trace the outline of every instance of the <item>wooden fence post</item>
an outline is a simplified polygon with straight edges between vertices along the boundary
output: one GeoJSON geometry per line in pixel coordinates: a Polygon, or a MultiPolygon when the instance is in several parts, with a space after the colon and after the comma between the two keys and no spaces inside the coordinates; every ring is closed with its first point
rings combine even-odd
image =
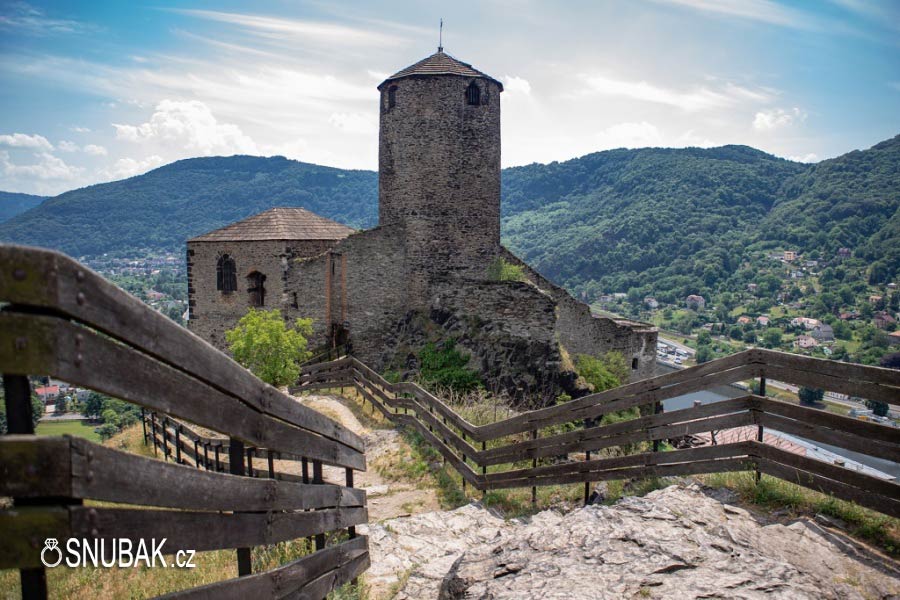
{"type": "MultiPolygon", "coordinates": [[[[663,412],[663,403],[658,401],[654,405],[654,414],[659,414],[663,412]]],[[[652,451],[657,452],[660,450],[661,440],[653,440],[653,444],[652,451]]]]}
{"type": "Polygon", "coordinates": [[[168,460],[169,453],[168,444],[168,417],[164,416],[162,420],[162,442],[163,448],[164,460],[168,460]]]}
{"type": "Polygon", "coordinates": [[[175,438],[176,460],[175,458],[177,464],[182,464],[181,449],[181,443],[180,434],[182,425],[176,423],[175,430],[175,438]]]}
{"type": "MultiPolygon", "coordinates": [[[[322,472],[322,462],[319,460],[313,460],[313,477],[312,484],[323,484],[324,482],[322,472]]],[[[315,548],[317,551],[325,548],[325,537],[324,533],[315,534],[315,548]]]]}
{"type": "Polygon", "coordinates": [[[141,407],[141,420],[142,424],[143,442],[146,446],[148,439],[148,435],[146,423],[146,411],[144,407],[141,407]]]}
{"type": "MultiPolygon", "coordinates": [[[[759,381],[759,395],[765,398],[766,392],[766,377],[761,375],[759,381]]],[[[757,432],[757,441],[762,444],[764,440],[764,428],[762,424],[759,424],[757,432]]],[[[755,472],[755,480],[757,484],[761,481],[761,473],[757,464],[755,472]]]]}
{"type": "Polygon", "coordinates": [[[269,475],[269,478],[275,479],[274,462],[274,457],[273,450],[269,449],[267,451],[267,463],[269,475]]]}
{"type": "Polygon", "coordinates": [[[195,467],[199,469],[201,468],[201,465],[199,449],[199,440],[195,439],[193,443],[194,443],[194,453],[195,467]]]}
{"type": "MultiPolygon", "coordinates": [[[[5,403],[7,422],[7,433],[12,434],[34,434],[34,427],[32,418],[31,387],[27,376],[19,375],[3,375],[3,385],[5,396],[5,403]]],[[[46,572],[43,567],[20,569],[20,578],[21,594],[23,599],[46,599],[48,592],[47,587],[46,572]]],[[[24,506],[41,502],[38,500],[20,498],[13,498],[13,506],[24,506]]]]}
{"type": "MultiPolygon", "coordinates": [[[[245,475],[244,463],[243,459],[244,453],[244,443],[238,439],[229,438],[229,470],[231,474],[241,476],[245,475]]],[[[250,548],[237,548],[236,550],[238,565],[238,576],[243,576],[250,575],[252,570],[251,559],[251,552],[250,548]]]]}
{"type": "Polygon", "coordinates": [[[154,451],[154,455],[158,457],[158,451],[156,433],[156,413],[151,411],[150,415],[152,436],[152,443],[154,451]]]}
{"type": "MultiPolygon", "coordinates": [[[[531,501],[533,505],[536,505],[537,499],[537,487],[532,485],[531,492],[531,501]]],[[[538,431],[533,429],[532,434],[532,438],[537,441],[538,438],[538,431]]],[[[532,468],[537,468],[537,458],[532,458],[532,468]]]]}
{"type": "MultiPolygon", "coordinates": [[[[487,471],[487,467],[486,465],[482,465],[482,475],[486,477],[487,471]]],[[[481,449],[483,453],[486,449],[486,441],[482,441],[481,448],[481,449]]],[[[486,495],[486,489],[482,489],[482,498],[483,500],[486,495]]]]}

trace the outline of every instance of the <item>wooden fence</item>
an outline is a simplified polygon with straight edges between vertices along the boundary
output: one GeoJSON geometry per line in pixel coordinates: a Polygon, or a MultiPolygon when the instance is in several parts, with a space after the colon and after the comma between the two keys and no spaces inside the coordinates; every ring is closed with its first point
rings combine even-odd
{"type": "Polygon", "coordinates": [[[765,427],[866,455],[900,463],[900,429],[850,418],[765,397],[766,378],[897,404],[900,399],[900,371],[817,359],[755,348],[695,367],[644,380],[554,406],[528,412],[494,423],[474,426],[452,410],[448,405],[413,382],[391,383],[352,356],[303,368],[299,384],[292,392],[351,385],[391,421],[408,426],[423,436],[464,479],[478,490],[531,487],[534,500],[537,486],[584,482],[587,502],[590,482],[615,479],[642,478],[748,470],[764,473],[900,518],[900,485],[859,471],[795,454],[764,442],[765,427]],[[760,393],[664,413],[661,402],[680,395],[759,377],[760,393]],[[755,426],[757,434],[753,440],[670,451],[660,451],[660,442],[689,435],[744,426],[755,426]],[[612,457],[591,458],[592,451],[650,442],[652,450],[612,457]],[[611,424],[601,424],[605,414],[640,407],[645,416],[611,424]]]}
{"type": "Polygon", "coordinates": [[[261,381],[213,347],[80,264],[54,251],[0,244],[0,370],[3,376],[9,435],[0,436],[0,496],[13,497],[13,508],[0,511],[0,569],[20,568],[23,598],[42,598],[47,596],[46,574],[40,559],[45,538],[56,538],[63,549],[68,538],[95,540],[129,539],[133,542],[167,539],[163,551],[236,549],[239,578],[170,594],[171,598],[324,597],[330,590],[357,577],[369,564],[367,538],[355,534],[355,526],[367,522],[365,491],[353,488],[353,470],[365,470],[364,443],[357,435],[261,381]],[[146,407],[145,426],[173,463],[138,456],[70,437],[33,436],[29,375],[47,375],[146,407]],[[251,573],[251,547],[313,536],[316,552],[265,572],[251,573]],[[299,460],[312,466],[313,477],[276,473],[274,460],[299,460]],[[343,468],[347,485],[327,484],[322,478],[322,464],[343,468]],[[222,433],[228,439],[200,437],[186,422],[222,433]],[[326,532],[347,540],[326,547],[326,532]],[[255,456],[267,462],[264,470],[253,466],[255,456]],[[84,500],[122,505],[86,504],[84,500]]]}

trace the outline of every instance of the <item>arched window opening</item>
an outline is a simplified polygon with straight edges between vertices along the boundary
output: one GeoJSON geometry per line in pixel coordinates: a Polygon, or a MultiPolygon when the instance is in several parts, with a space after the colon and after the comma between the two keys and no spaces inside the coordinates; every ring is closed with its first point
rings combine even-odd
{"type": "Polygon", "coordinates": [[[639,367],[639,359],[636,357],[632,359],[632,367],[631,365],[632,370],[637,370],[639,367]]]}
{"type": "Polygon", "coordinates": [[[476,82],[472,81],[467,88],[466,92],[467,104],[470,105],[479,105],[480,103],[481,92],[479,87],[476,82]]]}
{"type": "Polygon", "coordinates": [[[394,108],[396,105],[396,98],[397,86],[393,85],[388,88],[388,96],[387,100],[388,104],[388,109],[394,108]]]}
{"type": "Polygon", "coordinates": [[[229,293],[237,290],[236,273],[236,268],[234,259],[227,254],[223,254],[218,259],[216,268],[217,278],[216,289],[224,293],[229,293]]]}
{"type": "Polygon", "coordinates": [[[261,307],[265,306],[265,289],[264,284],[266,279],[265,275],[257,271],[253,271],[247,276],[249,299],[250,305],[254,307],[261,307]]]}

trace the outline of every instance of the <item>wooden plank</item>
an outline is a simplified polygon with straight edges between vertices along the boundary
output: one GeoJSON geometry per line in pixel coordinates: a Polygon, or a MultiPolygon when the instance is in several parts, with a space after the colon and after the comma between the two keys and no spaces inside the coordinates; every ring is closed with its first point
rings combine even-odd
{"type": "Polygon", "coordinates": [[[316,552],[267,571],[243,577],[236,578],[161,596],[158,600],[245,600],[249,598],[280,598],[295,592],[323,575],[368,553],[368,540],[364,535],[316,552]]]}
{"type": "Polygon", "coordinates": [[[900,370],[817,358],[796,354],[764,349],[759,349],[762,362],[768,366],[782,367],[795,370],[823,374],[831,377],[862,382],[868,382],[900,388],[900,370]]]}
{"type": "Polygon", "coordinates": [[[397,422],[411,427],[418,431],[453,467],[466,481],[478,489],[482,489],[482,482],[483,476],[474,472],[469,465],[465,463],[459,458],[438,438],[425,426],[413,416],[409,415],[398,414],[393,416],[397,422]]]}
{"type": "Polygon", "coordinates": [[[770,445],[754,442],[751,452],[754,456],[831,479],[860,489],[872,493],[895,499],[900,501],[900,485],[895,481],[887,480],[869,475],[862,472],[793,453],[770,445]]]}
{"type": "Polygon", "coordinates": [[[71,455],[69,438],[51,437],[42,438],[42,443],[36,445],[37,436],[20,434],[0,435],[0,497],[73,497],[72,488],[71,455]]]}
{"type": "Polygon", "coordinates": [[[449,442],[456,450],[470,458],[478,455],[479,451],[465,441],[454,431],[431,413],[419,403],[413,402],[411,407],[416,411],[417,418],[425,424],[431,426],[440,432],[441,437],[449,442]]]}
{"type": "Polygon", "coordinates": [[[366,553],[355,557],[346,563],[341,565],[331,572],[323,575],[311,582],[298,592],[298,597],[305,600],[318,600],[326,597],[329,592],[358,577],[370,566],[370,555],[366,553]]]}
{"type": "Polygon", "coordinates": [[[668,452],[648,452],[615,457],[602,458],[529,468],[487,474],[487,481],[502,481],[544,476],[560,475],[576,472],[592,473],[627,467],[647,466],[749,456],[753,448],[749,441],[711,446],[707,446],[668,452]]]}
{"type": "MultiPolygon", "coordinates": [[[[589,396],[560,405],[528,412],[497,423],[485,425],[478,428],[479,438],[490,439],[568,422],[578,421],[587,418],[594,418],[607,414],[640,406],[651,405],[666,399],[718,385],[744,380],[758,373],[759,365],[746,365],[723,372],[711,374],[702,378],[680,382],[662,388],[643,391],[632,396],[626,388],[652,381],[646,380],[589,396]],[[588,404],[584,402],[585,398],[594,398],[596,403],[588,404]]],[[[665,374],[660,379],[670,376],[665,374]]]]}
{"type": "Polygon", "coordinates": [[[592,436],[593,432],[603,428],[592,428],[579,432],[583,439],[560,443],[550,438],[544,438],[545,444],[519,450],[517,446],[526,444],[516,444],[499,449],[488,451],[494,453],[488,458],[480,459],[479,465],[500,464],[541,457],[558,456],[571,452],[594,450],[616,446],[680,437],[691,434],[733,428],[755,423],[755,416],[749,411],[735,413],[658,427],[639,428],[635,431],[608,436],[592,436]],[[501,453],[495,450],[507,450],[501,453]]]}
{"type": "Polygon", "coordinates": [[[0,529],[15,542],[0,544],[0,568],[40,566],[39,554],[45,537],[56,537],[63,545],[68,537],[95,539],[129,538],[135,545],[142,539],[167,540],[162,552],[168,554],[187,549],[202,551],[266,545],[358,525],[367,522],[367,510],[361,507],[292,512],[245,513],[222,513],[166,510],[138,510],[76,506],[36,506],[0,511],[0,529]],[[29,540],[37,542],[36,548],[29,540]]]}
{"type": "Polygon", "coordinates": [[[641,479],[750,470],[756,460],[751,457],[737,458],[631,467],[591,472],[578,471],[574,469],[569,474],[511,480],[490,480],[490,474],[484,484],[484,489],[502,489],[580,483],[586,481],[601,481],[634,478],[641,479]]]}
{"type": "Polygon", "coordinates": [[[900,445],[887,443],[871,440],[848,433],[837,431],[768,413],[759,413],[759,423],[765,427],[786,433],[797,435],[806,439],[832,445],[871,456],[875,456],[896,462],[900,462],[900,445]]]}
{"type": "Polygon", "coordinates": [[[895,427],[860,420],[853,418],[826,412],[822,410],[801,406],[773,399],[756,397],[756,403],[760,410],[773,414],[779,415],[813,425],[817,425],[874,440],[896,444],[900,444],[900,431],[895,427]]]}
{"type": "Polygon", "coordinates": [[[625,398],[639,396],[677,385],[711,376],[718,382],[729,380],[738,381],[748,378],[744,375],[754,371],[745,367],[752,365],[750,352],[747,351],[672,373],[643,380],[573,400],[564,404],[537,410],[496,423],[477,427],[474,432],[469,432],[478,442],[513,433],[520,433],[533,429],[535,426],[539,428],[582,418],[579,413],[584,410],[625,398]],[[741,369],[730,376],[720,377],[734,369],[741,369]]]}
{"type": "MultiPolygon", "coordinates": [[[[0,301],[45,308],[70,316],[148,353],[172,367],[187,373],[259,410],[357,450],[364,451],[363,440],[347,428],[298,402],[257,378],[222,352],[89,269],[61,253],[44,249],[0,243],[0,301]],[[25,273],[21,280],[11,276],[15,272],[25,273]]],[[[0,364],[6,364],[0,349],[0,364]]]]}
{"type": "Polygon", "coordinates": [[[828,495],[847,500],[896,518],[900,518],[900,502],[895,498],[889,498],[876,494],[815,474],[784,465],[765,459],[758,459],[760,471],[778,478],[828,495]]]}
{"type": "MultiPolygon", "coordinates": [[[[28,342],[34,340],[51,340],[57,346],[57,354],[45,357],[43,368],[35,372],[51,375],[73,384],[90,388],[167,414],[171,414],[212,429],[229,433],[251,444],[312,456],[329,464],[365,470],[365,459],[363,454],[348,446],[297,427],[253,409],[234,398],[191,377],[94,331],[54,317],[12,313],[0,313],[0,347],[6,344],[12,345],[7,332],[20,330],[22,322],[26,324],[28,342]],[[127,372],[127,377],[117,376],[127,372]]],[[[13,357],[3,365],[3,369],[20,367],[17,359],[13,357]]]]}
{"type": "MultiPolygon", "coordinates": [[[[641,432],[649,428],[732,413],[749,409],[749,397],[747,396],[676,411],[651,415],[613,424],[581,429],[552,436],[547,436],[539,440],[529,440],[509,445],[493,448],[484,452],[478,452],[473,455],[474,460],[479,463],[497,458],[510,456],[512,451],[522,451],[554,445],[562,445],[600,439],[620,434],[641,432]]],[[[488,462],[485,464],[499,464],[506,461],[488,462]]],[[[584,450],[586,448],[576,448],[568,451],[584,450]]],[[[522,455],[522,458],[531,458],[531,455],[522,455]]]]}
{"type": "Polygon", "coordinates": [[[765,366],[765,377],[778,381],[814,388],[818,388],[873,400],[877,400],[896,405],[899,393],[897,388],[874,383],[849,380],[824,374],[792,369],[787,367],[765,366]]]}

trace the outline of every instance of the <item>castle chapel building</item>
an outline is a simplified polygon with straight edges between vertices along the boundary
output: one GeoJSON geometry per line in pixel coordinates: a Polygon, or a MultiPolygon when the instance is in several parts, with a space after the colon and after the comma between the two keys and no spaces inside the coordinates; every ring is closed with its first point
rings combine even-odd
{"type": "Polygon", "coordinates": [[[574,376],[565,370],[563,355],[596,354],[617,349],[629,360],[634,380],[653,375],[657,330],[648,324],[592,316],[588,307],[534,271],[500,244],[501,141],[500,132],[501,82],[440,51],[386,79],[380,86],[379,185],[379,222],[376,228],[359,232],[300,208],[275,208],[188,241],[189,328],[223,350],[225,334],[250,307],[279,308],[287,320],[308,316],[314,319],[314,336],[309,347],[350,343],[354,354],[377,369],[415,369],[415,352],[428,341],[453,340],[472,356],[470,364],[481,371],[490,388],[515,393],[543,391],[548,398],[573,385],[574,376]],[[526,282],[492,281],[487,274],[498,258],[523,266],[526,282]]]}

